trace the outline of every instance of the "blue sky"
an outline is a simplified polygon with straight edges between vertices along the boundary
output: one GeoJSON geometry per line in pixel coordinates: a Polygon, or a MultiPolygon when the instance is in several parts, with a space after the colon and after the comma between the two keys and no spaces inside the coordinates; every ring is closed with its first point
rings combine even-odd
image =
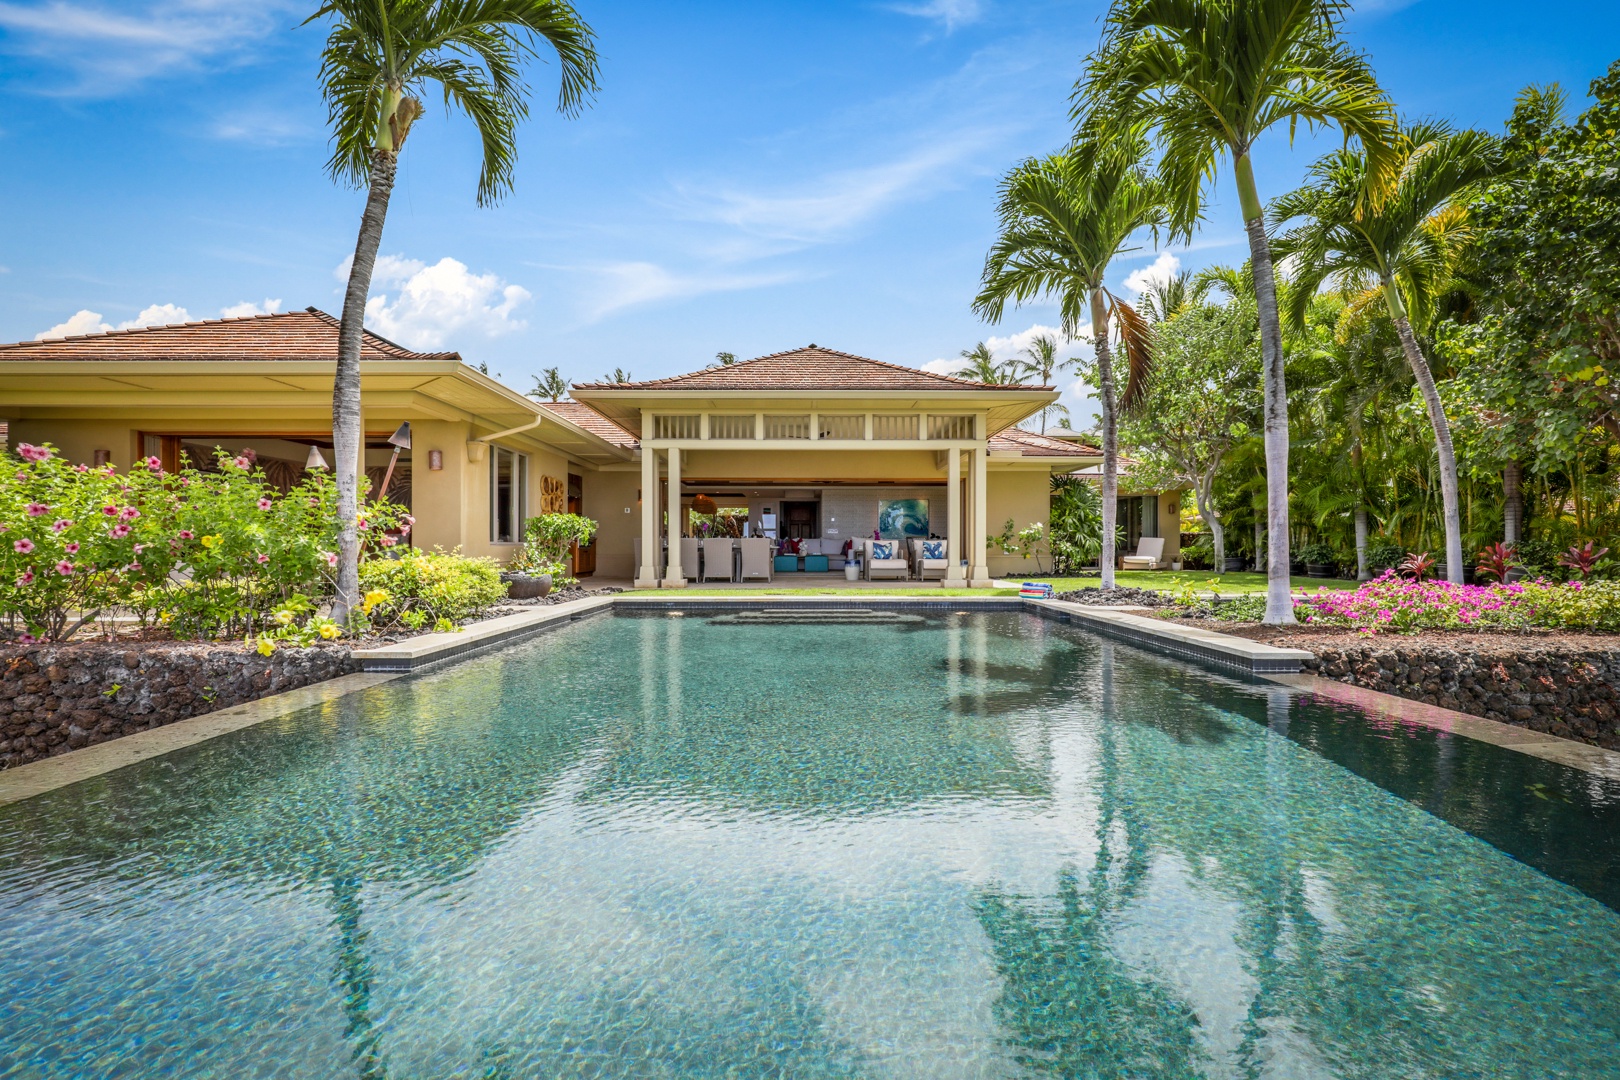
{"type": "MultiPolygon", "coordinates": [[[[1098,34],[1104,0],[894,0],[890,2],[579,2],[603,52],[602,95],[576,120],[553,113],[555,68],[535,68],[536,112],[522,132],[516,192],[492,210],[475,207],[476,147],[469,124],[432,106],[407,145],[385,235],[372,327],[418,348],[453,348],[523,389],[543,366],[584,381],[617,367],[646,378],[700,367],[722,349],[747,357],[813,342],[894,362],[939,367],[982,338],[1009,354],[1057,317],[1049,305],[1030,305],[987,327],[968,308],[992,233],[996,178],[1021,157],[1057,148],[1067,136],[1067,94],[1098,34]]],[[[77,330],[310,305],[339,311],[342,263],[352,247],[362,196],[327,180],[325,119],[315,79],[322,31],[298,25],[314,1],[0,0],[0,187],[0,340],[23,340],[57,327],[77,330]]],[[[1404,113],[1498,129],[1522,85],[1559,80],[1582,102],[1586,85],[1620,54],[1620,7],[1611,0],[1569,0],[1537,5],[1501,0],[1387,0],[1359,4],[1347,27],[1404,113]]],[[[1223,187],[1195,244],[1166,254],[1146,249],[1117,267],[1122,289],[1152,268],[1242,261],[1245,247],[1223,187]]],[[[1289,189],[1327,142],[1276,136],[1256,153],[1263,195],[1289,189]]]]}

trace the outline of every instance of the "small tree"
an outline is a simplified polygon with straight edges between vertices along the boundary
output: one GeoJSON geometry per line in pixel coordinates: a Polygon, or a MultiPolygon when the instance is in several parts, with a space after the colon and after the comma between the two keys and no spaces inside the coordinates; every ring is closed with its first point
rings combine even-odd
{"type": "Polygon", "coordinates": [[[1216,569],[1225,567],[1224,527],[1215,506],[1214,480],[1231,448],[1257,433],[1263,396],[1257,380],[1261,364],[1255,309],[1248,301],[1234,300],[1224,306],[1196,305],[1158,327],[1155,377],[1140,408],[1126,415],[1122,430],[1123,441],[1137,450],[1138,464],[1133,475],[1151,484],[1183,483],[1193,487],[1198,513],[1212,534],[1216,569]]]}
{"type": "Polygon", "coordinates": [[[574,580],[568,573],[568,562],[574,545],[588,545],[596,534],[598,524],[595,520],[578,515],[551,513],[527,519],[524,526],[525,543],[507,566],[514,572],[550,575],[558,585],[572,584],[574,580]]]}

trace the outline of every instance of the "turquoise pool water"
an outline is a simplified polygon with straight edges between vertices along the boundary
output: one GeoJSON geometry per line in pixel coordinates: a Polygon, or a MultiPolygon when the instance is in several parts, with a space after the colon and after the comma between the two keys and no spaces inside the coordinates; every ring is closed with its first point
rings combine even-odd
{"type": "Polygon", "coordinates": [[[388,685],[0,810],[0,1077],[1268,1077],[1445,1078],[1620,1077],[1620,916],[1609,906],[1619,791],[1587,776],[1465,740],[1397,729],[1016,613],[956,616],[900,627],[718,627],[697,616],[596,617],[491,657],[388,685]]]}

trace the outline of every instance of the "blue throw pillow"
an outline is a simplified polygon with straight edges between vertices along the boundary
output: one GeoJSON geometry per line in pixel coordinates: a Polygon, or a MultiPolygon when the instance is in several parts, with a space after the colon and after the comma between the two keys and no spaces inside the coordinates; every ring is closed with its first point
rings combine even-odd
{"type": "Polygon", "coordinates": [[[931,540],[922,544],[923,556],[924,560],[940,560],[946,558],[945,541],[931,540]]]}
{"type": "Polygon", "coordinates": [[[871,558],[874,560],[887,560],[895,558],[893,542],[882,542],[874,541],[871,545],[871,558]]]}

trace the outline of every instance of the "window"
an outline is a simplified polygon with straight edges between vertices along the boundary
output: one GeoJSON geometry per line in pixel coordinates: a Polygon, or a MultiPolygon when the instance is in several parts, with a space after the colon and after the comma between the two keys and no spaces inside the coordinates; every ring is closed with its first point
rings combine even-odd
{"type": "Polygon", "coordinates": [[[491,542],[520,544],[523,540],[523,519],[527,509],[528,456],[496,446],[490,450],[490,467],[491,542]]]}

